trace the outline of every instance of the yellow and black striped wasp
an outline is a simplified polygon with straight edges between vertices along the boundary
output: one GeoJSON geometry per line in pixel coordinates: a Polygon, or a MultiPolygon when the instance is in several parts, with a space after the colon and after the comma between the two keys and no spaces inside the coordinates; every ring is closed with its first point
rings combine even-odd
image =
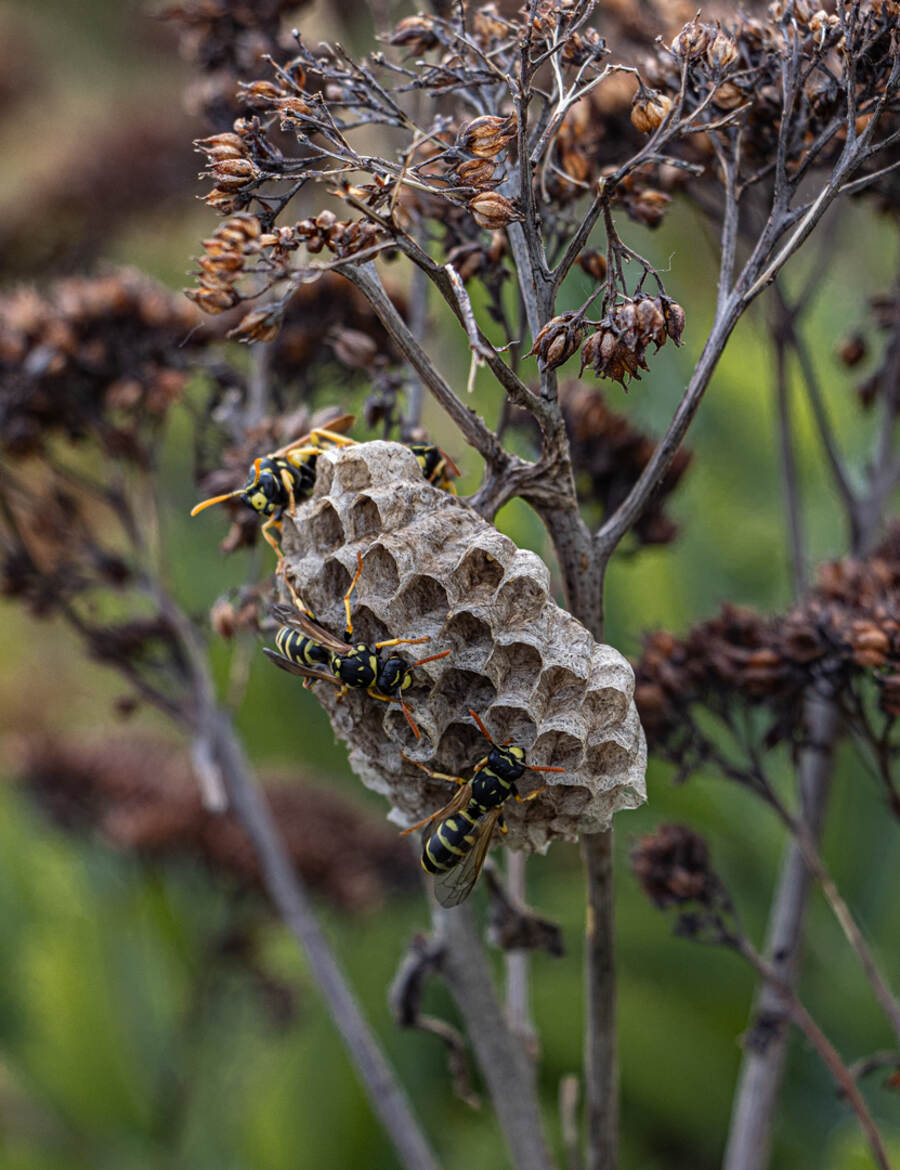
{"type": "Polygon", "coordinates": [[[356,442],[344,434],[353,424],[356,416],[344,415],[331,421],[328,428],[316,428],[276,451],[256,459],[252,465],[246,483],[233,491],[210,498],[197,504],[190,513],[192,517],[209,507],[236,497],[266,519],[261,528],[262,535],[274,550],[280,563],[283,555],[272,530],[280,531],[283,512],[293,514],[297,503],[309,498],[315,485],[317,456],[328,446],[351,446],[356,442]]]}
{"type": "Polygon", "coordinates": [[[383,651],[394,646],[422,644],[429,638],[396,638],[372,644],[354,642],[350,600],[362,572],[362,556],[358,552],[356,573],[343,599],[346,618],[345,639],[338,638],[320,625],[295,597],[295,607],[280,605],[273,607],[273,614],[281,624],[276,636],[277,653],[265,647],[264,652],[270,660],[283,669],[303,677],[308,685],[316,681],[325,681],[341,688],[339,698],[351,689],[363,689],[376,700],[398,703],[416,738],[420,738],[420,732],[403,697],[414,681],[412,672],[421,665],[444,657],[451,653],[449,649],[420,659],[410,664],[397,654],[384,655],[383,651]]]}
{"type": "Polygon", "coordinates": [[[434,888],[436,899],[443,907],[452,907],[464,902],[474,887],[486,859],[495,826],[506,832],[503,820],[503,805],[511,797],[522,803],[533,800],[545,790],[546,784],[522,798],[517,792],[516,783],[526,770],[540,772],[565,772],[561,767],[526,765],[524,748],[508,743],[497,745],[474,710],[468,711],[492,748],[477,764],[470,780],[433,771],[415,761],[410,761],[434,778],[446,780],[459,785],[459,791],[447,805],[423,821],[404,830],[403,836],[426,826],[421,863],[424,869],[435,877],[434,888]]]}
{"type": "Polygon", "coordinates": [[[415,457],[427,482],[456,496],[456,490],[452,479],[460,477],[461,472],[450,456],[435,445],[422,442],[411,442],[406,444],[415,457]]]}

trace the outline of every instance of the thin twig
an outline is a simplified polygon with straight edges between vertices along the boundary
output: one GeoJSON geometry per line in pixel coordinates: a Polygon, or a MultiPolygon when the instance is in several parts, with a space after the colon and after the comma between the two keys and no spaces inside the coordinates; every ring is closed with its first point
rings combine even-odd
{"type": "MultiPolygon", "coordinates": [[[[787,1011],[783,992],[771,981],[763,981],[751,1013],[750,1035],[754,1032],[754,1022],[765,1023],[765,1044],[745,1044],[732,1113],[722,1170],[765,1170],[787,1050],[788,1031],[774,1022],[783,1021],[787,1011]]],[[[796,841],[790,843],[783,863],[769,918],[765,955],[785,986],[793,989],[797,977],[806,908],[813,881],[796,841]]],[[[807,830],[815,840],[820,835],[828,796],[839,718],[833,703],[811,694],[806,701],[806,723],[810,746],[802,751],[798,765],[798,786],[807,830]]]]}
{"type": "Polygon", "coordinates": [[[758,954],[746,939],[735,941],[735,948],[755,969],[759,975],[783,995],[788,1015],[813,1046],[856,1113],[880,1170],[892,1170],[878,1129],[852,1075],[837,1051],[790,988],[780,977],[775,968],[758,954]]]}
{"type": "Polygon", "coordinates": [[[520,1041],[508,1028],[494,988],[492,974],[468,907],[462,906],[451,910],[433,909],[435,935],[445,946],[442,966],[450,992],[465,1023],[470,1043],[476,1055],[516,1170],[555,1170],[543,1130],[533,1067],[520,1041]]]}
{"type": "Polygon", "coordinates": [[[614,929],[613,835],[611,829],[607,832],[584,836],[581,843],[587,883],[586,968],[585,1086],[586,1154],[586,1170],[616,1170],[618,1163],[618,1087],[614,929]]]}

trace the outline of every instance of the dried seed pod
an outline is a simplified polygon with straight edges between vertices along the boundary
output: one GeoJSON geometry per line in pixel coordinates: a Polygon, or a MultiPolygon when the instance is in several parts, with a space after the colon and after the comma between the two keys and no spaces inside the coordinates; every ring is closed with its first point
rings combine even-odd
{"type": "Polygon", "coordinates": [[[667,296],[659,296],[659,300],[665,321],[666,332],[676,346],[680,346],[686,319],[685,312],[682,306],[667,296]]]}
{"type": "Polygon", "coordinates": [[[553,318],[545,324],[535,337],[533,346],[528,356],[537,356],[542,365],[548,369],[553,369],[567,361],[579,348],[584,337],[584,321],[582,316],[574,312],[567,312],[553,318]]]}
{"type": "Polygon", "coordinates": [[[625,194],[624,203],[626,211],[630,218],[649,227],[656,227],[662,222],[666,209],[671,201],[671,196],[663,192],[647,187],[637,187],[625,194]]]}
{"type": "Polygon", "coordinates": [[[724,32],[718,30],[706,49],[706,60],[712,70],[717,71],[724,71],[737,59],[738,53],[736,42],[724,32]]]}
{"type": "Polygon", "coordinates": [[[284,311],[282,306],[271,306],[267,308],[254,310],[244,316],[236,327],[232,328],[227,334],[227,338],[231,338],[247,343],[272,341],[279,333],[283,319],[284,311]]]}
{"type": "Polygon", "coordinates": [[[651,134],[662,124],[672,108],[672,100],[665,94],[651,90],[643,89],[638,91],[633,102],[631,112],[631,123],[642,133],[651,134]]]}
{"type": "MultiPolygon", "coordinates": [[[[362,553],[363,570],[352,600],[354,635],[366,640],[429,637],[422,654],[451,649],[451,655],[418,668],[407,698],[422,736],[417,741],[397,707],[353,690],[338,704],[335,688],[318,683],[314,689],[338,736],[349,746],[351,766],[367,786],[385,795],[393,807],[391,819],[406,825],[434,813],[453,795],[449,785],[433,780],[403,758],[403,754],[439,771],[467,776],[484,753],[484,740],[466,711],[475,709],[499,743],[510,737],[527,750],[529,762],[564,767],[565,773],[547,773],[548,790],[535,801],[509,808],[510,844],[537,850],[556,837],[570,838],[608,825],[615,810],[638,806],[644,799],[645,745],[633,698],[633,674],[625,659],[610,647],[596,644],[586,629],[551,600],[549,571],[537,555],[519,549],[461,500],[426,483],[413,453],[399,444],[375,442],[323,453],[318,460],[315,495],[284,520],[283,543],[288,578],[325,627],[335,631],[344,629],[343,597],[362,553]]],[[[312,698],[297,685],[297,708],[312,698]]]]}
{"type": "Polygon", "coordinates": [[[456,143],[457,147],[481,158],[493,158],[503,150],[516,136],[516,117],[511,115],[506,117],[486,115],[474,119],[462,125],[458,133],[456,143]]]}
{"type": "Polygon", "coordinates": [[[520,214],[511,200],[495,191],[480,192],[469,201],[468,208],[476,222],[481,227],[490,230],[497,230],[520,218],[520,214]]]}
{"type": "Polygon", "coordinates": [[[495,169],[495,163],[486,157],[467,160],[455,168],[455,175],[460,185],[479,188],[486,185],[492,180],[495,169]]]}
{"type": "Polygon", "coordinates": [[[590,249],[582,252],[578,257],[578,265],[598,283],[605,280],[607,272],[607,262],[604,254],[594,249],[590,249]]]}
{"type": "Polygon", "coordinates": [[[359,330],[345,328],[335,330],[331,338],[331,342],[336,356],[345,365],[352,369],[357,369],[361,370],[370,369],[378,353],[378,349],[374,340],[367,334],[359,330]]]}
{"type": "Polygon", "coordinates": [[[695,60],[704,54],[714,34],[715,30],[711,26],[702,24],[695,20],[684,25],[680,32],[676,35],[671,44],[672,51],[678,56],[687,60],[695,60]]]}
{"type": "Polygon", "coordinates": [[[726,81],[716,88],[713,98],[714,104],[719,108],[727,111],[735,109],[748,100],[742,89],[734,83],[726,81]]]}
{"type": "Polygon", "coordinates": [[[419,14],[404,18],[396,25],[389,39],[390,44],[404,47],[412,54],[424,53],[439,46],[440,42],[436,34],[434,20],[424,15],[419,14]]]}
{"type": "Polygon", "coordinates": [[[861,333],[854,333],[844,338],[839,344],[837,351],[837,356],[842,363],[849,368],[854,367],[866,358],[867,350],[865,338],[861,333]]]}

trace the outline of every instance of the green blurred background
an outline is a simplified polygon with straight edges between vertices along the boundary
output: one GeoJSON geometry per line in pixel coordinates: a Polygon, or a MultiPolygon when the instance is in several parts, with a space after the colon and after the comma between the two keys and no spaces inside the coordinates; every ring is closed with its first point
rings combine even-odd
{"type": "MultiPolygon", "coordinates": [[[[197,862],[151,867],[94,839],[64,835],[44,821],[11,784],[0,787],[0,1162],[4,1170],[85,1170],[177,1167],[270,1170],[363,1166],[383,1170],[395,1165],[299,956],[276,922],[267,919],[261,945],[266,969],[297,989],[297,1016],[289,1026],[272,1026],[248,977],[236,968],[207,979],[208,943],[238,914],[231,891],[197,862]]],[[[759,802],[710,774],[673,789],[668,768],[650,762],[648,805],[617,820],[619,984],[624,1168],[628,1170],[703,1170],[719,1165],[753,981],[735,957],[672,938],[666,918],[648,906],[627,870],[627,852],[637,836],[668,820],[685,821],[706,835],[753,937],[760,942],[785,834],[759,802]]],[[[680,632],[728,599],[770,611],[790,601],[764,297],[738,328],[689,437],[695,460],[668,508],[683,528],[674,545],[617,557],[608,580],[608,640],[628,655],[638,653],[642,632],[662,626],[680,632]]],[[[45,1],[0,6],[0,36],[13,51],[21,99],[0,120],[0,207],[16,209],[109,126],[149,117],[184,124],[186,141],[204,131],[179,112],[185,76],[171,38],[134,3],[45,1]]],[[[412,897],[353,915],[320,905],[328,933],[449,1170],[506,1164],[489,1108],[473,1111],[454,1098],[438,1042],[394,1028],[386,1003],[386,990],[410,935],[428,925],[423,901],[412,897]]],[[[31,622],[5,604],[0,609],[0,735],[35,731],[93,739],[117,730],[111,704],[122,689],[115,678],[80,658],[66,631],[31,622]]],[[[826,835],[826,854],[837,879],[895,984],[900,976],[900,848],[876,784],[850,745],[842,747],[826,835]]],[[[834,344],[848,329],[866,325],[866,298],[894,279],[898,245],[888,223],[859,203],[846,209],[828,245],[837,253],[815,301],[809,337],[842,443],[860,468],[873,439],[874,418],[859,415],[849,375],[834,360],[834,344]]],[[[557,846],[529,866],[529,900],[564,927],[567,956],[532,960],[534,1014],[541,1041],[540,1083],[553,1143],[559,1079],[580,1068],[583,897],[577,848],[557,846]]],[[[607,386],[609,402],[656,435],[664,428],[711,319],[715,249],[689,209],[676,207],[655,234],[626,224],[626,237],[670,273],[668,289],[688,310],[684,349],[666,348],[628,395],[607,386]]],[[[296,774],[298,783],[325,782],[380,818],[385,807],[355,780],[315,701],[255,656],[237,724],[259,766],[296,774]]],[[[870,1165],[853,1119],[812,1052],[794,1040],[775,1137],[773,1167],[842,1170],[870,1165]]],[[[223,517],[186,518],[194,499],[186,418],[174,417],[166,455],[164,516],[173,587],[185,606],[202,618],[212,600],[248,574],[246,555],[220,558],[223,517]]],[[[802,985],[803,999],[848,1059],[888,1046],[887,1032],[854,959],[822,901],[813,896],[802,985]]],[[[194,180],[188,160],[182,192],[112,226],[104,258],[136,265],[177,289],[212,222],[194,180]]],[[[805,404],[797,395],[798,451],[811,556],[816,560],[842,554],[846,539],[805,404]]],[[[541,525],[523,505],[513,504],[498,519],[505,532],[550,559],[541,525]]],[[[872,1108],[900,1157],[898,1102],[872,1079],[872,1108]]],[[[475,483],[474,460],[433,411],[431,431],[468,472],[462,490],[475,483]]],[[[442,366],[462,385],[468,354],[448,330],[440,344],[442,366]]],[[[210,643],[218,678],[224,686],[233,649],[210,643]]],[[[437,985],[427,995],[426,1009],[453,1017],[446,995],[437,985]]],[[[485,381],[475,403],[492,420],[500,405],[485,381]]],[[[809,264],[803,255],[789,266],[785,285],[798,287],[809,264]]],[[[585,298],[588,277],[574,277],[568,293],[574,306],[585,298]]],[[[323,31],[328,7],[320,4],[303,23],[323,31]]],[[[140,725],[170,735],[161,719],[142,713],[140,725]]],[[[364,13],[350,40],[365,43],[364,13]]],[[[779,760],[780,781],[789,792],[790,769],[779,760]]]]}

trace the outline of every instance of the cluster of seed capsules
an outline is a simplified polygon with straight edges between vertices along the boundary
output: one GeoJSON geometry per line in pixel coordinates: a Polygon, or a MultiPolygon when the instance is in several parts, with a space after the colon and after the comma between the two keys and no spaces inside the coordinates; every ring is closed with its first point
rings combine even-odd
{"type": "MultiPolygon", "coordinates": [[[[450,802],[426,819],[404,831],[424,830],[422,865],[435,879],[435,897],[448,908],[462,903],[474,887],[485,860],[495,828],[506,831],[502,810],[507,800],[531,801],[545,789],[541,788],[522,798],[515,785],[526,771],[563,772],[563,768],[527,765],[523,748],[512,743],[496,744],[476,712],[470,708],[469,713],[491,746],[487,754],[475,765],[471,779],[436,772],[412,760],[432,778],[455,784],[458,790],[450,802]]],[[[271,611],[279,625],[275,639],[277,650],[265,648],[264,653],[278,667],[302,678],[307,689],[317,683],[339,687],[339,699],[351,689],[364,691],[376,701],[398,703],[416,739],[421,735],[404,696],[413,683],[415,668],[451,654],[449,648],[410,663],[393,651],[396,646],[422,644],[428,638],[396,638],[370,644],[354,640],[351,599],[362,572],[362,557],[358,553],[357,570],[343,598],[346,623],[343,639],[320,625],[292,589],[292,605],[276,604],[271,611]]],[[[328,428],[317,428],[287,446],[255,460],[246,483],[234,491],[202,501],[192,511],[192,516],[213,505],[236,497],[263,517],[262,534],[278,556],[279,570],[284,566],[278,538],[284,513],[293,514],[298,503],[309,498],[315,484],[317,456],[325,449],[354,444],[345,434],[355,420],[347,414],[331,422],[328,428]]],[[[429,443],[408,444],[429,483],[452,492],[458,469],[444,452],[429,443]]]]}

